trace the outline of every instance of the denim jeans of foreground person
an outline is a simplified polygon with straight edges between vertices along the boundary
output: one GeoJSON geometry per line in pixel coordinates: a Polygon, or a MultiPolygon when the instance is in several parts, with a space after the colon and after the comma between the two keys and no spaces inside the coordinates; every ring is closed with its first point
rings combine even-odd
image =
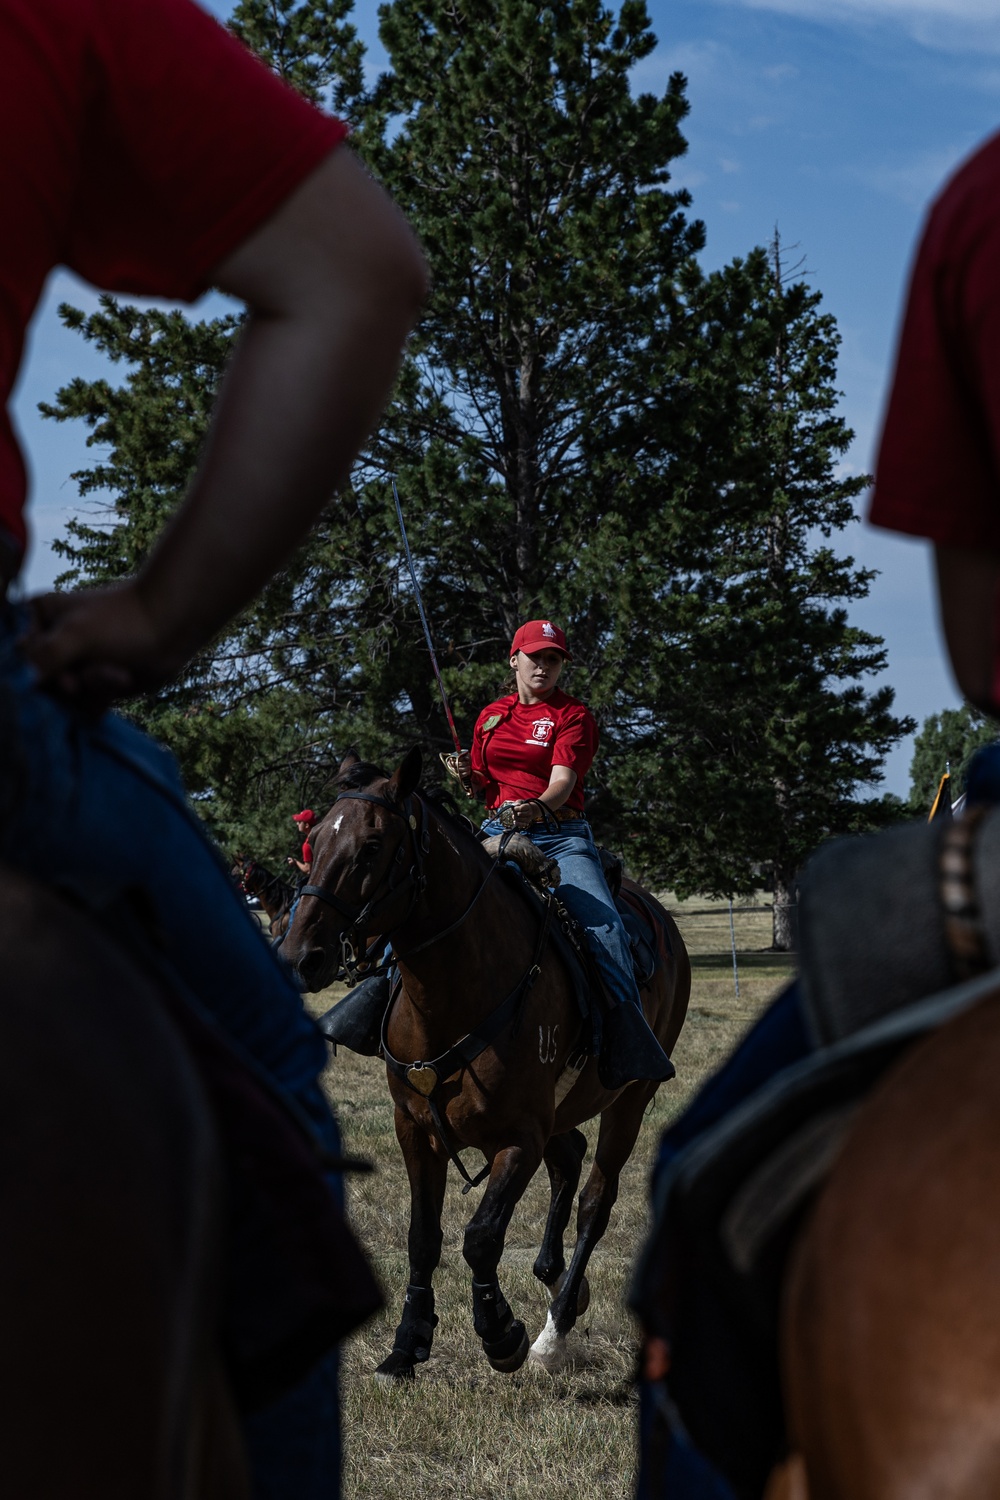
{"type": "MultiPolygon", "coordinates": [[[[286,969],[269,949],[222,862],[187,805],[172,755],[114,714],[85,722],[37,689],[15,641],[23,621],[13,607],[0,604],[0,860],[67,894],[79,905],[119,922],[128,921],[129,898],[136,893],[158,937],[156,960],[176,981],[178,993],[209,1014],[331,1154],[340,1155],[339,1133],[318,1081],[326,1062],[326,1047],[286,969]]],[[[335,1500],[339,1489],[335,1355],[327,1356],[297,1388],[247,1421],[258,1500],[335,1500]]],[[[342,1192],[339,1177],[331,1177],[331,1191],[342,1192]]]]}
{"type": "MultiPolygon", "coordinates": [[[[631,952],[625,929],[608,890],[589,823],[582,819],[560,823],[559,833],[546,831],[540,822],[523,831],[544,854],[558,862],[561,876],[557,894],[573,916],[587,932],[591,951],[609,994],[618,1002],[630,1004],[642,1010],[641,1000],[634,980],[631,952]]],[[[485,836],[492,837],[505,831],[497,820],[487,819],[482,826],[485,836]]]]}

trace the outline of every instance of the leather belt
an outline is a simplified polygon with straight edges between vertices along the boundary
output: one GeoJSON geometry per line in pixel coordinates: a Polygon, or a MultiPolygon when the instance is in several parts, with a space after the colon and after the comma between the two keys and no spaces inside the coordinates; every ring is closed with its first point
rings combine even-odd
{"type": "MultiPolygon", "coordinates": [[[[573,821],[586,821],[586,814],[581,810],[562,807],[558,809],[547,809],[547,817],[554,817],[558,822],[573,821]]],[[[546,814],[539,811],[530,821],[533,824],[546,822],[546,814]]],[[[491,816],[496,817],[502,807],[509,804],[499,804],[488,810],[491,816]]]]}

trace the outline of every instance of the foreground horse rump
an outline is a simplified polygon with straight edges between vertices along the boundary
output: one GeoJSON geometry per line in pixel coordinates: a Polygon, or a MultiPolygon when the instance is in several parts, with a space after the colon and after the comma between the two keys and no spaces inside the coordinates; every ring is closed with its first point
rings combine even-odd
{"type": "MultiPolygon", "coordinates": [[[[497,874],[496,864],[462,825],[417,796],[420,756],[413,751],[391,777],[350,759],[341,769],[342,794],[314,832],[312,873],[283,953],[313,991],[329,984],[341,956],[343,936],[361,952],[366,938],[378,932],[391,938],[403,985],[385,1029],[386,1053],[406,1064],[439,1059],[468,1034],[485,1027],[504,1002],[517,1001],[514,1017],[468,1062],[445,1067],[435,1088],[427,1069],[387,1069],[396,1129],[410,1181],[409,1284],[393,1349],[378,1369],[385,1378],[408,1378],[429,1355],[436,1323],[432,1282],[442,1246],[441,1218],[450,1153],[472,1147],[486,1158],[488,1179],[481,1202],[465,1231],[464,1256],[471,1270],[474,1323],[492,1368],[509,1373],[528,1357],[528,1335],[506,1302],[497,1277],[508,1223],[522,1194],[543,1160],[551,1183],[551,1206],[534,1273],[553,1293],[548,1321],[532,1352],[537,1361],[554,1370],[566,1359],[565,1341],[589,1295],[584,1271],[607,1225],[623,1167],[634,1147],[655,1082],[635,1082],[614,1093],[601,1087],[593,1057],[576,1073],[566,1065],[578,1050],[583,1033],[570,978],[551,944],[539,949],[541,906],[533,913],[519,890],[497,874]],[[568,1270],[562,1248],[587,1144],[577,1125],[600,1114],[602,1120],[592,1170],[580,1197],[575,1250],[568,1270]]],[[[673,953],[643,994],[647,1018],[668,1056],[682,1027],[690,989],[690,964],[673,920],[657,906],[673,953]]]]}
{"type": "Polygon", "coordinates": [[[798,1456],[772,1480],[767,1500],[965,1500],[1000,1494],[1000,1214],[997,1207],[1000,1160],[1000,989],[916,1046],[884,1080],[862,1110],[793,1256],[785,1297],[783,1360],[790,1441],[798,1456]]]}
{"type": "Polygon", "coordinates": [[[244,1500],[249,1492],[239,1432],[214,1335],[221,1238],[222,1178],[213,1123],[201,1086],[150,982],[80,916],[50,893],[3,869],[0,873],[0,961],[4,978],[0,1023],[0,1318],[4,1355],[0,1380],[0,1468],[5,1492],[22,1500],[244,1500]]]}

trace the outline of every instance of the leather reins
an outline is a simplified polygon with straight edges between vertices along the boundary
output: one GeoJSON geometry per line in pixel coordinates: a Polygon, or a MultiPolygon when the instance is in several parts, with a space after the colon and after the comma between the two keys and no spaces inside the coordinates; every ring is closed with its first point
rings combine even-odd
{"type": "MultiPolygon", "coordinates": [[[[374,931],[387,937],[408,919],[427,885],[422,863],[429,850],[429,833],[423,822],[424,805],[419,798],[407,798],[401,807],[378,794],[347,790],[334,800],[360,800],[379,805],[405,820],[410,830],[413,859],[409,868],[395,885],[391,884],[385,895],[358,908],[352,907],[321,887],[308,884],[300,888],[300,896],[311,895],[321,899],[349,921],[350,925],[341,934],[342,943],[356,949],[361,938],[367,935],[360,929],[370,925],[374,931]],[[404,915],[387,928],[375,922],[375,915],[397,896],[408,882],[412,883],[410,902],[404,915]],[[412,810],[414,801],[422,815],[419,820],[412,810]]],[[[492,863],[482,883],[461,915],[447,927],[397,956],[408,959],[448,936],[464,923],[477,903],[499,864],[499,860],[492,863]]],[[[394,858],[401,862],[403,851],[401,846],[394,858]]]]}
{"type": "MultiPolygon", "coordinates": [[[[429,834],[413,811],[413,798],[407,797],[401,806],[385,797],[364,791],[344,791],[339,794],[334,803],[344,800],[364,801],[383,807],[395,816],[402,818],[409,829],[412,854],[411,864],[400,880],[393,883],[390,876],[389,888],[383,896],[356,907],[344,902],[324,888],[310,883],[301,887],[299,895],[315,897],[331,907],[350,924],[341,931],[340,937],[346,956],[348,948],[355,952],[365,934],[362,929],[372,923],[372,931],[387,934],[406,921],[413,911],[426,885],[426,877],[423,871],[423,860],[429,850],[429,834]],[[388,928],[375,924],[376,915],[398,896],[408,884],[410,888],[410,900],[405,914],[388,928]]],[[[405,855],[402,844],[395,855],[395,862],[401,863],[405,855]]],[[[422,809],[422,805],[417,798],[417,805],[422,809]]]]}

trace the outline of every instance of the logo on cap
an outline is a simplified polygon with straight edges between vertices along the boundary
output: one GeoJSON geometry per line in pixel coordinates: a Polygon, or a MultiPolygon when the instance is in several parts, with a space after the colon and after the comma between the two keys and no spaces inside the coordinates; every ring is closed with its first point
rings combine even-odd
{"type": "Polygon", "coordinates": [[[542,625],[542,632],[545,637],[550,638],[555,638],[557,632],[550,622],[546,621],[542,625]]]}

